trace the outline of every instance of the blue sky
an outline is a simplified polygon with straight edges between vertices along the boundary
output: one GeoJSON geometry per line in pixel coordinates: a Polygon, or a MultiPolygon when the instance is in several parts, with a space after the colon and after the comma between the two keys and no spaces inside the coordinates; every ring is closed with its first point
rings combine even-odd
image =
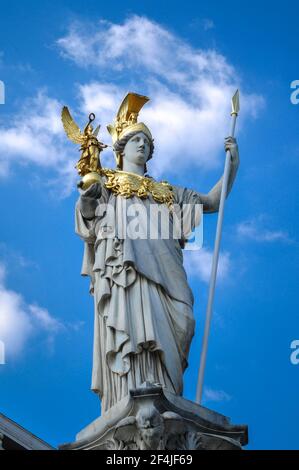
{"type": "MultiPolygon", "coordinates": [[[[6,343],[6,365],[0,365],[0,411],[55,446],[73,440],[76,432],[100,414],[100,403],[90,390],[93,320],[92,298],[88,297],[88,282],[80,277],[82,245],[74,233],[74,205],[77,197],[74,164],[78,150],[66,140],[60,124],[59,111],[67,103],[82,127],[89,112],[94,111],[102,125],[102,139],[109,142],[104,128],[110,122],[124,93],[130,90],[149,95],[151,99],[141,116],[154,132],[156,149],[148,171],[157,177],[207,193],[221,175],[224,161],[223,140],[228,133],[230,97],[238,86],[241,92],[241,112],[237,127],[241,163],[238,176],[226,206],[220,267],[206,373],[204,404],[230,417],[235,424],[249,424],[250,449],[298,449],[298,405],[299,367],[290,363],[290,343],[299,336],[297,281],[298,269],[298,169],[299,165],[298,120],[299,107],[290,103],[290,83],[299,78],[296,3],[291,1],[275,3],[253,1],[241,8],[239,2],[167,2],[103,2],[91,1],[14,2],[1,7],[0,48],[0,79],[5,83],[6,101],[0,108],[0,203],[1,211],[0,256],[0,332],[6,343]]],[[[208,276],[217,217],[211,214],[204,219],[204,247],[201,252],[185,253],[186,267],[195,298],[196,334],[189,357],[190,365],[185,374],[185,397],[194,399],[208,285],[208,276]]],[[[102,160],[104,166],[114,165],[109,151],[102,160]]]]}

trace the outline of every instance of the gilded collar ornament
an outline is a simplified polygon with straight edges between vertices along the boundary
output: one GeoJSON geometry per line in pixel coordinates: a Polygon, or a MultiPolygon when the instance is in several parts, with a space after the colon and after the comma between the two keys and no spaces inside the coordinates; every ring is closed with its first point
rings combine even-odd
{"type": "Polygon", "coordinates": [[[145,176],[141,176],[134,173],[122,171],[102,168],[100,174],[106,176],[107,180],[104,184],[106,188],[111,190],[114,194],[129,198],[133,196],[136,196],[144,199],[151,195],[155,201],[166,204],[170,210],[171,209],[174,199],[173,189],[171,185],[165,181],[157,182],[150,178],[145,176]]]}

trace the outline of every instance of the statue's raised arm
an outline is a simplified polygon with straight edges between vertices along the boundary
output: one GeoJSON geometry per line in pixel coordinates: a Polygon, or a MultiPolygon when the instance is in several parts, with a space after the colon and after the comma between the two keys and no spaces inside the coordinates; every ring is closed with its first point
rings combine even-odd
{"type": "MultiPolygon", "coordinates": [[[[206,213],[212,213],[217,212],[219,208],[223,177],[221,177],[214,187],[206,194],[199,193],[201,201],[203,205],[203,211],[206,213]]],[[[231,156],[231,161],[227,192],[227,197],[230,192],[234,182],[237,172],[239,165],[239,157],[238,146],[235,138],[231,137],[227,137],[225,140],[225,151],[229,151],[231,156]]]]}

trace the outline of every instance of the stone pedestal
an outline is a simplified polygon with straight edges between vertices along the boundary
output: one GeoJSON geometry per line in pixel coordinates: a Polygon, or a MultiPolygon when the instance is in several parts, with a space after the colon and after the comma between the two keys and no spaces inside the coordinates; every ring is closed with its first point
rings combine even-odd
{"type": "Polygon", "coordinates": [[[78,433],[75,442],[59,446],[61,450],[189,450],[216,449],[238,450],[248,443],[247,425],[231,425],[229,419],[222,415],[183,398],[175,395],[156,385],[145,383],[139,389],[131,390],[129,395],[78,433]]]}

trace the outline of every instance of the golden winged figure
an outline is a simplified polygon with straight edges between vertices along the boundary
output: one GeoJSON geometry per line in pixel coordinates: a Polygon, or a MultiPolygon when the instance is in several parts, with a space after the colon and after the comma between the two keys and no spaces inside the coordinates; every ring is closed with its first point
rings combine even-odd
{"type": "Polygon", "coordinates": [[[100,173],[101,167],[99,156],[100,152],[108,146],[98,140],[97,136],[100,128],[100,124],[93,132],[93,127],[91,123],[95,118],[95,114],[91,113],[89,116],[89,120],[82,133],[80,129],[70,114],[68,107],[64,106],[62,110],[61,116],[64,129],[69,139],[73,142],[81,145],[80,149],[82,153],[79,160],[76,165],[79,175],[83,177],[90,173],[100,173]]]}

